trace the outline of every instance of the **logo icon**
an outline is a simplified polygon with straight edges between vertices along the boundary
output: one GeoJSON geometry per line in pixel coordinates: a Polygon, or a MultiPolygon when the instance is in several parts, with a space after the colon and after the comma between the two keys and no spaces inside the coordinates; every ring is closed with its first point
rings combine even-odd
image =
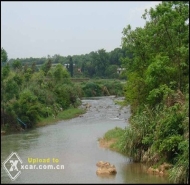
{"type": "Polygon", "coordinates": [[[2,163],[5,170],[13,182],[21,173],[21,171],[19,170],[22,163],[22,161],[16,152],[12,152],[6,160],[2,163]]]}

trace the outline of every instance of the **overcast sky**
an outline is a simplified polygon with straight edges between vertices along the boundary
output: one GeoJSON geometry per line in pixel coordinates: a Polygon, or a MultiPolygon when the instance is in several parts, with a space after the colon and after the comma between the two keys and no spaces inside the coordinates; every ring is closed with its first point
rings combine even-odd
{"type": "Polygon", "coordinates": [[[74,1],[61,2],[59,1],[45,2],[29,1],[23,2],[19,1],[15,2],[1,2],[1,46],[8,52],[8,58],[48,57],[47,55],[53,56],[55,54],[59,54],[63,56],[86,54],[100,49],[104,49],[109,52],[117,47],[121,46],[122,29],[130,24],[134,30],[137,27],[143,27],[145,22],[141,17],[146,8],[154,7],[161,2],[160,1],[128,2],[130,1],[100,2],[86,2],[82,1],[78,2],[74,1]]]}

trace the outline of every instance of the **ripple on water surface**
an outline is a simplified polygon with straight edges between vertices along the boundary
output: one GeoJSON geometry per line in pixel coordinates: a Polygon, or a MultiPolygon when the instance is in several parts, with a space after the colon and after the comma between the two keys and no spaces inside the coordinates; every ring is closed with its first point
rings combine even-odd
{"type": "Polygon", "coordinates": [[[11,152],[17,152],[24,164],[28,164],[28,158],[48,158],[52,159],[55,158],[59,159],[59,164],[64,166],[64,170],[22,170],[21,174],[15,181],[11,181],[4,170],[1,170],[1,179],[2,183],[169,183],[166,179],[155,176],[151,176],[143,172],[141,164],[131,163],[127,157],[118,153],[99,147],[97,139],[102,137],[107,130],[117,127],[125,128],[128,124],[127,120],[130,116],[129,106],[122,109],[114,103],[114,97],[96,97],[94,98],[88,98],[82,100],[84,107],[87,103],[91,105],[88,110],[82,117],[78,117],[70,120],[61,121],[56,124],[30,130],[23,133],[2,136],[1,147],[2,150],[1,155],[1,160],[2,162],[9,156],[11,152]],[[117,172],[116,176],[104,177],[100,177],[95,174],[97,169],[96,164],[99,160],[108,161],[116,166],[117,172]]]}

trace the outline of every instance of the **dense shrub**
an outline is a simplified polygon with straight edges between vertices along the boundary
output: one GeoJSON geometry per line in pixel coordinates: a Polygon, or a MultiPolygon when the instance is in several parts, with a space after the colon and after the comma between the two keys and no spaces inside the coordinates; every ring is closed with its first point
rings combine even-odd
{"type": "Polygon", "coordinates": [[[102,80],[92,80],[86,83],[84,81],[82,84],[83,95],[87,97],[100,96],[108,96],[110,95],[123,96],[123,90],[124,84],[122,84],[122,82],[118,80],[106,80],[100,79],[102,80]]]}

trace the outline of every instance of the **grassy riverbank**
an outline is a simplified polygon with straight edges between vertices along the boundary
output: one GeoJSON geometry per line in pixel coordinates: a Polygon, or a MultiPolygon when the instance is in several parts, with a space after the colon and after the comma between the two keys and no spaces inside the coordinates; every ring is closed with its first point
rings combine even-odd
{"type": "MultiPolygon", "coordinates": [[[[63,120],[71,119],[79,116],[80,115],[85,113],[86,111],[86,110],[78,108],[71,108],[67,109],[58,113],[56,117],[51,116],[47,118],[41,118],[40,121],[39,120],[35,126],[36,127],[40,127],[48,125],[56,124],[56,122],[63,120]]],[[[20,130],[20,126],[18,123],[18,128],[16,131],[14,127],[10,127],[9,125],[9,127],[5,125],[6,126],[1,126],[1,135],[9,134],[17,132],[18,132],[22,131],[20,130]]]]}
{"type": "Polygon", "coordinates": [[[117,104],[121,106],[120,109],[121,109],[128,104],[127,103],[125,100],[114,100],[115,104],[117,104]]]}
{"type": "MultiPolygon", "coordinates": [[[[104,134],[103,138],[99,138],[98,141],[99,141],[99,145],[100,147],[110,149],[110,150],[118,152],[124,155],[126,155],[126,154],[122,149],[123,146],[121,145],[125,131],[124,129],[118,127],[114,127],[116,128],[109,130],[104,134]]],[[[172,166],[172,165],[165,162],[160,162],[158,163],[153,165],[146,163],[142,163],[145,165],[144,172],[148,173],[149,174],[161,176],[168,176],[168,168],[169,170],[172,166]]]]}
{"type": "Polygon", "coordinates": [[[55,117],[52,116],[47,118],[42,119],[38,122],[36,126],[39,127],[47,125],[54,124],[59,121],[64,120],[71,119],[79,116],[80,115],[85,113],[86,111],[84,109],[74,108],[70,108],[68,109],[58,113],[59,114],[55,117]]]}
{"type": "Polygon", "coordinates": [[[120,147],[121,140],[124,133],[124,129],[118,127],[114,127],[116,128],[109,130],[104,134],[103,138],[100,138],[98,139],[100,147],[106,148],[110,148],[108,149],[115,151],[122,153],[122,150],[121,152],[119,145],[120,147]]]}

